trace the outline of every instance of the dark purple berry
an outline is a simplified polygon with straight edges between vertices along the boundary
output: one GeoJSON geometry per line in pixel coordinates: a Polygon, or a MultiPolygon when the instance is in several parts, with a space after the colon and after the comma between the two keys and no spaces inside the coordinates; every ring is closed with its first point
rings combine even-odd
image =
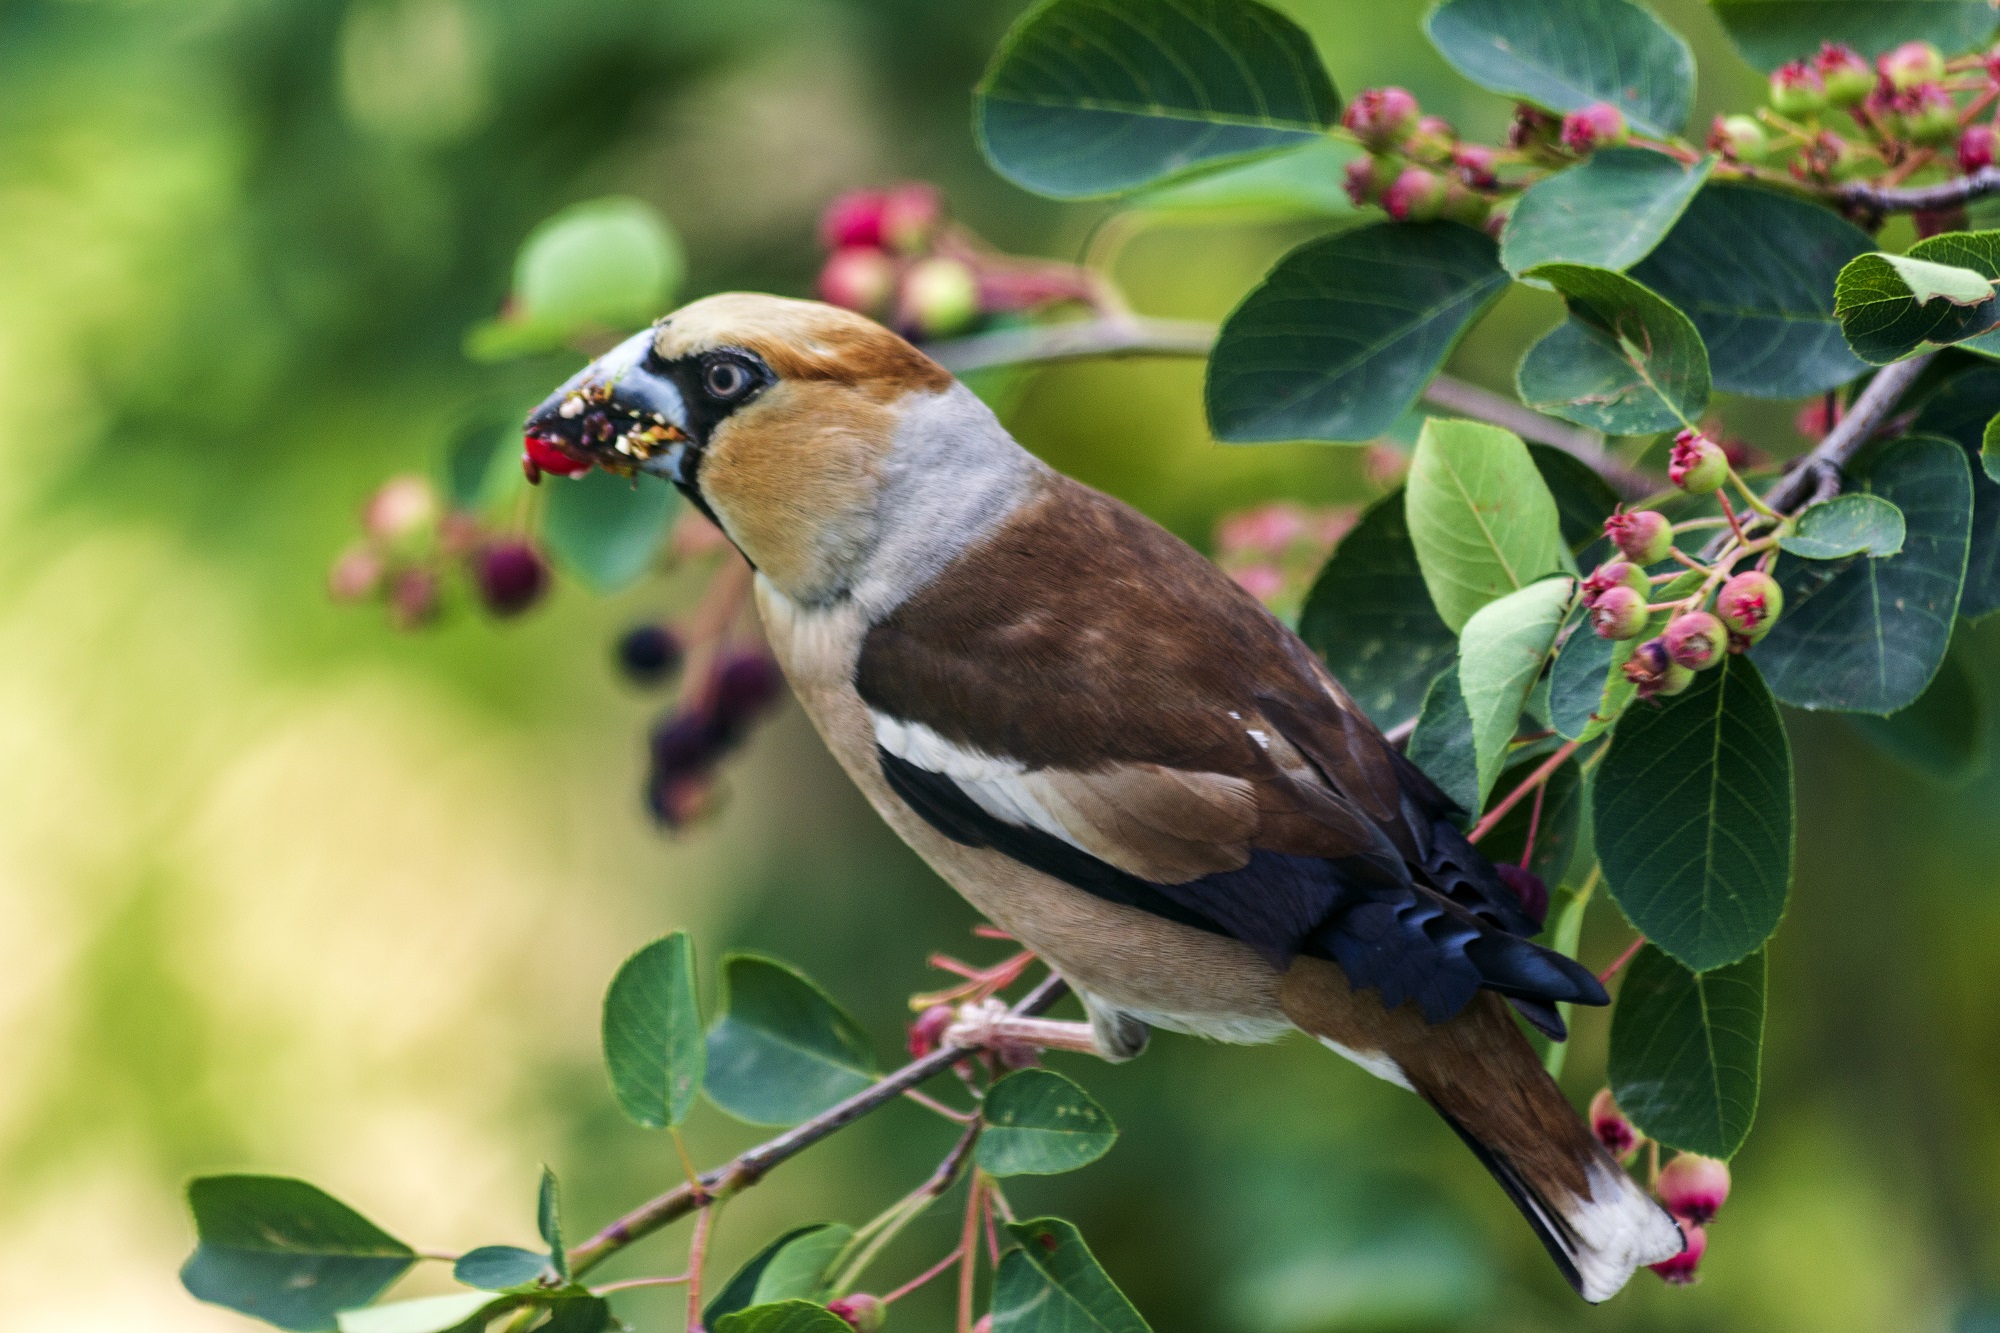
{"type": "Polygon", "coordinates": [[[715,711],[733,736],[777,699],[783,685],[782,673],[775,660],[763,652],[751,651],[731,654],[717,667],[713,694],[715,711]]]}
{"type": "Polygon", "coordinates": [[[617,663],[626,676],[638,684],[653,685],[663,682],[679,671],[684,661],[685,651],[679,636],[668,625],[644,624],[635,627],[619,638],[616,649],[617,663]]]}
{"type": "Polygon", "coordinates": [[[549,585],[548,567],[534,547],[525,541],[509,540],[487,546],[475,555],[475,578],[482,600],[490,611],[502,617],[519,614],[539,601],[549,585]]]}

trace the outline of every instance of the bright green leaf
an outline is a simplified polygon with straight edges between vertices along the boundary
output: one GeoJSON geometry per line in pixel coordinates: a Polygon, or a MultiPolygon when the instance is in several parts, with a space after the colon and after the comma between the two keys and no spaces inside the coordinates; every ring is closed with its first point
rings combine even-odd
{"type": "Polygon", "coordinates": [[[1672,429],[1697,420],[1707,405],[1710,391],[1710,365],[1699,335],[1689,318],[1637,281],[1609,270],[1574,264],[1544,264],[1524,275],[1546,281],[1564,295],[1571,317],[1532,347],[1517,371],[1517,386],[1524,401],[1538,409],[1611,434],[1641,434],[1672,429]]]}
{"type": "Polygon", "coordinates": [[[1791,877],[1794,824],[1791,756],[1782,720],[1759,674],[1745,657],[1731,655],[1724,665],[1701,672],[1685,693],[1629,713],[1618,726],[1596,780],[1595,840],[1608,887],[1625,914],[1650,941],[1686,966],[1703,971],[1735,962],[1758,949],[1776,928],[1784,910],[1791,877]]]}
{"type": "MultiPolygon", "coordinates": [[[[768,1243],[740,1268],[703,1309],[702,1322],[712,1329],[722,1316],[744,1309],[756,1303],[760,1279],[775,1257],[794,1241],[814,1233],[834,1228],[837,1224],[827,1223],[813,1223],[787,1231],[768,1243]]],[[[846,1235],[851,1237],[851,1228],[841,1227],[846,1235]]]]}
{"type": "Polygon", "coordinates": [[[1649,944],[1629,963],[1613,1015],[1608,1076],[1618,1107],[1647,1135],[1672,1148],[1727,1160],[1741,1147],[1753,1123],[1758,1101],[1766,986],[1766,957],[1761,950],[1733,964],[1697,975],[1649,944]]]}
{"type": "Polygon", "coordinates": [[[1987,425],[2000,409],[2000,367],[1980,366],[1952,377],[1923,404],[1913,430],[1956,440],[1974,462],[1970,470],[1974,500],[1967,565],[1957,614],[1973,621],[2000,609],[2000,483],[1989,474],[1981,455],[1987,425]]]}
{"type": "Polygon", "coordinates": [[[805,1300],[786,1300],[781,1302],[754,1306],[726,1316],[712,1326],[716,1333],[853,1333],[848,1323],[822,1306],[805,1300]]]}
{"type": "Polygon", "coordinates": [[[749,1303],[753,1306],[794,1299],[822,1301],[830,1297],[833,1267],[853,1239],[855,1229],[843,1223],[830,1223],[799,1230],[774,1248],[759,1270],[749,1303]]]}
{"type": "Polygon", "coordinates": [[[551,1268],[549,1255],[508,1245],[492,1245],[477,1248],[462,1255],[453,1265],[453,1277],[462,1284],[490,1291],[499,1291],[533,1282],[551,1268]]]}
{"type": "Polygon", "coordinates": [[[678,930],[634,953],[620,968],[610,986],[603,1008],[602,1037],[605,1060],[615,1095],[626,1115],[641,1126],[660,1128],[681,1125],[692,1106],[702,1083],[706,1052],[695,985],[695,958],[690,936],[678,930]]]}
{"type": "Polygon", "coordinates": [[[1563,539],[1572,552],[1576,552],[1603,536],[1602,522],[1618,507],[1618,496],[1600,475],[1578,457],[1554,447],[1530,442],[1527,446],[1530,456],[1557,505],[1563,539]]]}
{"type": "Polygon", "coordinates": [[[507,1299],[497,1299],[485,1292],[464,1292],[396,1302],[341,1312],[337,1317],[338,1333],[473,1333],[484,1328],[491,1318],[516,1303],[507,1299]]]}
{"type": "Polygon", "coordinates": [[[1922,695],[1910,706],[1886,718],[1857,714],[1846,717],[1849,725],[1883,751],[1946,784],[1958,785],[1984,772],[1988,765],[1989,735],[1988,710],[1980,679],[1969,667],[1964,653],[1954,648],[1922,695]]]}
{"type": "Polygon", "coordinates": [[[1426,32],[1445,59],[1466,78],[1486,89],[1564,114],[1600,100],[1618,107],[1636,130],[1658,136],[1676,135],[1685,125],[1692,104],[1695,70],[1689,45],[1642,7],[1627,0],[1444,0],[1426,18],[1426,32]]]}
{"type": "Polygon", "coordinates": [[[1944,345],[1964,341],[1992,328],[2000,314],[1990,280],[1973,270],[1922,258],[1916,251],[1908,255],[1892,255],[1876,252],[1860,255],[1842,268],[1835,285],[1835,310],[1850,348],[1864,360],[1877,364],[1891,363],[1927,345],[1944,345]]]}
{"type": "Polygon", "coordinates": [[[367,1305],[416,1262],[414,1251],[320,1189],[293,1178],[252,1175],[218,1175],[191,1180],[187,1194],[200,1243],[179,1274],[185,1287],[197,1299],[222,1305],[286,1329],[310,1333],[335,1328],[337,1312],[367,1305]]]}
{"type": "Polygon", "coordinates": [[[1427,687],[1456,651],[1456,637],[1433,609],[1407,526],[1401,490],[1375,503],[1348,532],[1320,572],[1304,604],[1298,627],[1301,638],[1319,654],[1364,712],[1383,730],[1399,725],[1419,712],[1427,687]]]}
{"type": "Polygon", "coordinates": [[[1509,285],[1493,242],[1480,231],[1450,223],[1404,225],[1383,223],[1314,239],[1287,254],[1225,321],[1208,365],[1205,399],[1210,428],[1224,442],[1247,443],[1299,440],[1366,441],[1382,435],[1413,405],[1462,334],[1509,285]]]}
{"type": "Polygon", "coordinates": [[[1081,1087],[1054,1071],[1033,1068],[1017,1071],[1000,1080],[988,1092],[980,1109],[985,1128],[976,1146],[977,1164],[994,1176],[1059,1174],[1090,1164],[1110,1150],[1118,1133],[1107,1112],[1081,1087]]]}
{"type": "Polygon", "coordinates": [[[1148,1325],[1091,1254],[1074,1225],[1058,1218],[1043,1218],[1007,1225],[1007,1231],[1020,1247],[1004,1254],[995,1278],[991,1309],[994,1333],[1151,1333],[1148,1325]]]}
{"type": "Polygon", "coordinates": [[[1779,540],[1780,550],[1809,559],[1830,560],[1861,554],[1876,558],[1892,556],[1901,551],[1907,529],[1900,509],[1878,495],[1851,492],[1811,506],[1799,514],[1796,532],[1779,540]]]}
{"type": "Polygon", "coordinates": [[[666,312],[685,272],[679,239],[651,206],[638,199],[615,197],[577,203],[543,222],[525,239],[516,260],[511,308],[507,314],[472,331],[466,350],[477,360],[492,360],[558,348],[580,334],[633,331],[666,312]]]}
{"type": "Polygon", "coordinates": [[[1909,40],[1929,41],[1950,55],[1984,45],[1993,33],[1996,19],[1988,0],[1709,0],[1713,10],[1748,61],[1762,72],[1770,72],[1782,64],[1809,56],[1826,41],[1846,43],[1872,59],[1909,40]]]}
{"type": "Polygon", "coordinates": [[[1572,262],[1621,272],[1645,257],[1668,233],[1706,181],[1715,159],[1708,156],[1691,167],[1651,149],[1619,148],[1600,151],[1579,166],[1544,178],[1525,191],[1512,211],[1501,238],[1501,261],[1508,271],[1517,275],[1548,262],[1572,262]]]}
{"type": "Polygon", "coordinates": [[[723,1015],[711,1026],[707,1039],[707,1094],[721,1109],[752,1124],[798,1124],[869,1086],[877,1072],[871,1045],[860,1027],[810,980],[780,961],[739,953],[723,959],[723,1015]]]}
{"type": "Polygon", "coordinates": [[[1471,421],[1428,419],[1416,448],[1406,484],[1405,508],[1408,526],[1431,599],[1445,624],[1458,632],[1483,605],[1572,566],[1555,503],[1520,438],[1501,428],[1471,421]]]}
{"type": "Polygon", "coordinates": [[[550,1249],[550,1263],[559,1277],[567,1280],[570,1273],[563,1237],[560,1206],[559,1187],[555,1173],[544,1164],[538,1190],[537,1221],[539,1234],[550,1249]]]}
{"type": "Polygon", "coordinates": [[[1989,480],[2000,483],[2000,415],[1990,419],[1982,434],[1980,454],[1982,469],[1989,480]]]}
{"type": "Polygon", "coordinates": [[[1849,474],[1852,491],[1880,495],[1901,509],[1907,530],[1901,553],[1882,559],[1856,559],[1843,566],[1781,557],[1774,570],[1787,596],[1785,608],[1769,634],[1751,653],[1780,699],[1797,707],[1885,715],[1901,710],[1920,697],[1946,654],[1959,601],[1972,518],[1972,475],[1964,450],[1948,440],[1914,435],[1886,446],[1849,474]]]}
{"type": "Polygon", "coordinates": [[[1630,274],[1689,317],[1708,351],[1714,389],[1765,398],[1795,398],[1826,391],[1848,382],[1867,368],[1847,346],[1834,311],[1834,289],[1843,265],[1874,248],[1868,233],[1826,208],[1767,188],[1714,182],[1698,194],[1663,241],[1630,274]]]}
{"type": "Polygon", "coordinates": [[[1465,625],[1461,635],[1459,669],[1461,690],[1472,725],[1476,769],[1481,803],[1498,778],[1529,693],[1544,666],[1573,595],[1575,580],[1565,577],[1540,581],[1481,607],[1465,625]]]}
{"type": "Polygon", "coordinates": [[[1480,809],[1483,803],[1479,783],[1471,720],[1463,695],[1458,671],[1453,665],[1439,673],[1428,688],[1416,726],[1406,748],[1406,756],[1455,802],[1459,809],[1470,814],[1480,809]]]}
{"type": "Polygon", "coordinates": [[[1362,153],[1355,145],[1323,137],[1259,158],[1165,183],[1124,200],[1126,210],[1148,223],[1247,225],[1346,218],[1358,213],[1343,184],[1346,165],[1362,153]]]}
{"type": "Polygon", "coordinates": [[[1002,175],[1029,190],[1064,198],[1116,195],[1204,163],[1290,147],[1320,136],[1338,117],[1339,101],[1307,35],[1293,21],[1255,0],[1044,0],[1020,19],[999,47],[975,93],[975,130],[988,160],[1002,175]]]}
{"type": "Polygon", "coordinates": [[[600,469],[575,479],[547,478],[542,487],[548,494],[543,519],[544,536],[555,557],[599,592],[610,592],[633,582],[651,566],[677,509],[676,495],[666,481],[643,474],[631,481],[600,469]]]}

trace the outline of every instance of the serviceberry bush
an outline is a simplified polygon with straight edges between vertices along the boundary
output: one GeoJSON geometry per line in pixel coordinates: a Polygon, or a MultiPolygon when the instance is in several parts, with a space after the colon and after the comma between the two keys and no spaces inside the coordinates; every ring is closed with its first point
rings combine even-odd
{"type": "MultiPolygon", "coordinates": [[[[1971,220],[2000,189],[1993,114],[2000,91],[1995,11],[1981,3],[1716,4],[1743,56],[1770,73],[1768,102],[1690,126],[1695,73],[1686,42],[1632,0],[1440,0],[1423,22],[1440,55],[1470,82],[1518,102],[1503,143],[1472,143],[1396,86],[1339,95],[1299,27],[1256,0],[1043,0],[1008,33],[974,95],[974,133],[1001,176],[1047,197],[1106,201],[1101,236],[1165,200],[1280,200],[1322,232],[1282,258],[1218,329],[1137,317],[1099,263],[1008,256],[982,240],[922,181],[844,194],[823,215],[818,296],[893,324],[996,401],[1034,364],[1091,355],[1205,355],[1209,429],[1226,443],[1311,440],[1365,448],[1386,496],[1362,512],[1279,503],[1230,518],[1216,536],[1223,567],[1299,628],[1377,724],[1453,796],[1552,946],[1575,953],[1587,912],[1613,907],[1631,927],[1611,1025],[1609,1079],[1588,1110],[1593,1132],[1684,1222],[1689,1250],[1657,1270],[1671,1284],[1696,1280],[1758,1102],[1767,945],[1791,904],[1793,767],[1781,706],[1844,714],[1898,757],[1952,779],[1976,764],[1976,685],[1951,653],[1954,626],[2000,609],[2000,239],[1971,220]],[[1512,399],[1439,373],[1458,340],[1517,282],[1555,293],[1565,317],[1521,355],[1512,399]],[[1791,402],[1812,449],[1744,437],[1716,394],[1791,402]]],[[[210,1176],[189,1187],[200,1245],[182,1273],[190,1292],[289,1329],[432,1333],[489,1326],[591,1333],[617,1325],[617,1291],[647,1284],[685,1287],[689,1325],[730,1333],[871,1331],[926,1282],[957,1283],[960,1332],[1147,1328],[1069,1222],[1015,1217],[1006,1179],[1078,1169],[1108,1152],[1118,1131],[1083,1087],[1038,1065],[1058,978],[1005,1002],[1036,962],[1023,952],[983,968],[938,957],[957,984],[913,999],[908,1063],[884,1075],[868,1035],[800,971],[758,955],[722,958],[720,1010],[703,1022],[691,940],[677,932],[634,953],[610,984],[602,1019],[610,1092],[630,1119],[668,1135],[687,1179],[583,1240],[567,1239],[553,1176],[539,1186],[540,1250],[497,1245],[448,1256],[407,1245],[310,1185],[276,1176],[210,1176]],[[719,1205],[798,1152],[901,1095],[917,1096],[958,1134],[934,1173],[875,1219],[804,1226],[778,1235],[734,1276],[703,1273],[719,1205]],[[688,1160],[677,1130],[702,1096],[726,1114],[786,1132],[707,1171],[688,1160]],[[917,1273],[879,1272],[887,1242],[964,1182],[959,1243],[917,1273]],[[602,1260],[693,1215],[684,1271],[593,1286],[602,1260]],[[420,1260],[449,1262],[462,1293],[382,1304],[376,1298],[420,1260]]],[[[593,473],[530,440],[519,464],[503,427],[478,423],[450,447],[440,480],[392,478],[364,506],[362,539],[333,564],[330,590],[416,629],[469,599],[499,617],[526,613],[550,588],[549,564],[595,591],[690,567],[705,591],[622,635],[611,660],[639,686],[680,690],[651,733],[646,808],[677,830],[711,809],[722,761],[779,696],[782,682],[744,622],[748,571],[709,524],[676,510],[663,484],[593,473]]],[[[521,249],[510,305],[467,339],[476,358],[602,348],[671,303],[681,267],[673,235],[639,204],[612,198],[552,217],[521,249]]]]}

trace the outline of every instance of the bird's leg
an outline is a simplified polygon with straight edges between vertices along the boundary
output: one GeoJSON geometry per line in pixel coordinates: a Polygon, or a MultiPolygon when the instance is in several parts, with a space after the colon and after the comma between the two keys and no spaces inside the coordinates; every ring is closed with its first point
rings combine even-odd
{"type": "Polygon", "coordinates": [[[1148,1030],[1142,1021],[1085,1001],[1092,1019],[1086,1023],[1013,1016],[1001,1000],[990,998],[960,1005],[955,1022],[942,1034],[945,1043],[982,1047],[1004,1055],[1008,1047],[1074,1051],[1116,1062],[1131,1058],[1145,1047],[1148,1030]]]}

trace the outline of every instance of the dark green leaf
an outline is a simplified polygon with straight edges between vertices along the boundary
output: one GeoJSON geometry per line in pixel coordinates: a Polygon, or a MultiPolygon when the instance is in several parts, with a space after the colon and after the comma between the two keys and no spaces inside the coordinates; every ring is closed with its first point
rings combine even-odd
{"type": "Polygon", "coordinates": [[[982,1104],[981,1115],[985,1128],[976,1146],[977,1164],[994,1176],[1059,1174],[1087,1165],[1110,1151],[1118,1132],[1108,1114],[1084,1089],[1062,1075],[1045,1069],[1029,1068],[1010,1074],[991,1087],[982,1104]]]}
{"type": "Polygon", "coordinates": [[[1565,113],[1599,101],[1617,106],[1636,130],[1659,136],[1675,135],[1685,126],[1691,105],[1696,71],[1687,43],[1642,7],[1627,0],[1446,0],[1429,14],[1425,29],[1444,58],[1464,76],[1485,89],[1565,113]]]}
{"type": "Polygon", "coordinates": [[[1482,806],[1471,720],[1461,689],[1459,674],[1454,663],[1436,677],[1426,694],[1419,720],[1407,746],[1407,757],[1448,795],[1463,812],[1475,812],[1482,806]]]}
{"type": "Polygon", "coordinates": [[[1946,253],[1962,259],[1965,247],[1956,245],[1926,251],[1947,237],[1938,237],[1914,246],[1906,256],[1872,252],[1856,257],[1842,268],[1835,285],[1835,310],[1850,348],[1864,360],[1877,364],[1890,363],[1927,345],[1944,345],[1964,341],[1990,329],[2000,317],[2000,300],[1996,300],[1988,276],[1940,257],[1946,253]]]}
{"type": "Polygon", "coordinates": [[[609,1303],[602,1298],[588,1295],[573,1295],[551,1303],[549,1319],[536,1329],[534,1333],[602,1333],[613,1321],[609,1303]]]}
{"type": "Polygon", "coordinates": [[[626,960],[611,983],[603,1008],[602,1037],[605,1060],[615,1095],[626,1115],[642,1126],[658,1128],[680,1125],[693,1105],[703,1078],[706,1052],[695,985],[695,962],[692,941],[686,932],[677,931],[645,947],[626,960]]]}
{"type": "Polygon", "coordinates": [[[548,494],[543,519],[544,535],[552,554],[597,591],[612,591],[635,580],[648,569],[666,533],[677,502],[668,483],[645,474],[630,481],[599,469],[575,479],[550,478],[543,483],[548,494]]]}
{"type": "Polygon", "coordinates": [[[1266,156],[1163,184],[1125,200],[1125,207],[1149,222],[1243,225],[1344,218],[1358,213],[1343,184],[1346,165],[1362,153],[1355,145],[1323,137],[1266,156]]]}
{"type": "Polygon", "coordinates": [[[490,1291],[499,1291],[533,1282],[551,1267],[548,1255],[508,1245],[492,1245],[479,1247],[461,1256],[454,1264],[453,1277],[462,1284],[490,1291]]]}
{"type": "Polygon", "coordinates": [[[1486,604],[1572,566],[1553,498],[1520,439],[1504,429],[1476,422],[1433,418],[1427,421],[1415,451],[1406,483],[1406,520],[1432,602],[1445,624],[1457,632],[1486,604]]]}
{"type": "Polygon", "coordinates": [[[1794,828],[1791,755],[1778,708],[1748,659],[1732,655],[1723,666],[1701,672],[1685,693],[1627,713],[1617,728],[1596,783],[1595,841],[1608,887],[1625,914],[1653,943],[1686,966],[1704,971],[1741,960],[1762,945],[1782,918],[1790,882],[1794,828]]]}
{"type": "Polygon", "coordinates": [[[494,1297],[484,1292],[461,1292],[342,1311],[337,1317],[338,1333],[478,1333],[494,1317],[517,1304],[514,1300],[494,1297]]]}
{"type": "Polygon", "coordinates": [[[552,1170],[544,1164],[538,1192],[537,1219],[539,1233],[550,1250],[550,1263],[559,1277],[568,1280],[570,1273],[562,1229],[558,1180],[552,1170]]]}
{"type": "Polygon", "coordinates": [[[1872,743],[1908,765],[1949,784],[1960,784],[1985,771],[1988,760],[1989,725],[1985,698],[1978,677],[1969,669],[1963,652],[1952,651],[1924,693],[1907,708],[1886,718],[1851,714],[1846,721],[1872,743]]]}
{"type": "Polygon", "coordinates": [[[652,206],[638,199],[618,197],[577,203],[545,221],[524,241],[516,261],[512,300],[508,314],[474,329],[467,340],[468,353],[481,361],[557,349],[579,334],[624,331],[639,328],[668,310],[685,270],[679,240],[652,206]]]}
{"type": "Polygon", "coordinates": [[[782,962],[755,955],[739,954],[726,957],[723,964],[723,1014],[708,1033],[706,1092],[721,1109],[752,1124],[799,1124],[869,1086],[876,1076],[876,1063],[869,1041],[858,1025],[811,981],[782,962]]]}
{"type": "Polygon", "coordinates": [[[518,476],[520,470],[517,459],[509,455],[517,453],[520,433],[518,423],[481,420],[467,425],[448,447],[444,460],[444,492],[452,506],[459,509],[476,510],[485,502],[497,469],[507,467],[518,476]]]}
{"type": "Polygon", "coordinates": [[[1867,233],[1828,209],[1769,189],[1737,184],[1711,184],[1697,195],[1670,233],[1630,274],[1690,317],[1708,351],[1714,389],[1759,397],[1792,398],[1827,391],[1860,375],[1867,367],[1847,346],[1834,313],[1834,287],[1842,266],[1874,247],[1867,233]]]}
{"type": "Polygon", "coordinates": [[[1301,612],[1299,632],[1378,727],[1387,730],[1416,715],[1428,686],[1454,653],[1457,639],[1433,609],[1408,531],[1401,490],[1373,504],[1343,539],[1317,577],[1301,612]]]}
{"type": "Polygon", "coordinates": [[[1509,284],[1493,242],[1479,231],[1449,223],[1406,225],[1382,223],[1312,240],[1289,253],[1226,319],[1210,359],[1205,391],[1208,420],[1218,440],[1237,443],[1301,440],[1366,441],[1382,435],[1413,404],[1460,337],[1509,284]]]}
{"type": "Polygon", "coordinates": [[[1746,1139],[1757,1109],[1765,1002],[1766,957],[1761,950],[1733,964],[1697,975],[1649,944],[1628,965],[1613,1016],[1608,1076],[1617,1105],[1644,1133],[1670,1148],[1726,1159],[1733,1155],[1746,1139]]]}
{"type": "MultiPolygon", "coordinates": [[[[713,1329],[721,1317],[749,1307],[755,1303],[760,1279],[775,1257],[794,1241],[811,1234],[833,1228],[834,1224],[813,1223],[787,1231],[769,1243],[741,1267],[704,1309],[701,1322],[713,1329]]],[[[851,1237],[851,1229],[841,1228],[851,1237]]]]}
{"type": "Polygon", "coordinates": [[[713,1326],[716,1333],[854,1333],[849,1324],[820,1305],[802,1300],[787,1300],[781,1302],[756,1306],[729,1315],[713,1326]]]}
{"type": "Polygon", "coordinates": [[[1990,420],[1982,434],[1980,453],[1981,467],[1989,480],[2000,482],[2000,415],[1990,420]]]}
{"type": "Polygon", "coordinates": [[[1548,445],[1529,443],[1527,447],[1531,458],[1556,503],[1563,539],[1573,553],[1603,536],[1603,521],[1617,508],[1618,496],[1596,471],[1576,456],[1548,445]]]}
{"type": "MultiPolygon", "coordinates": [[[[1985,425],[2000,408],[2000,368],[1981,366],[1955,376],[1924,403],[1913,429],[1941,436],[1957,441],[1972,459],[1983,447],[1985,425]]],[[[1976,460],[1970,468],[1974,505],[1966,571],[1958,612],[1965,619],[1978,619],[2000,609],[2000,482],[1996,482],[1976,460]]]]}
{"type": "MultiPolygon", "coordinates": [[[[1582,821],[1586,798],[1578,764],[1572,759],[1561,764],[1542,789],[1540,819],[1535,821],[1535,798],[1520,800],[1480,843],[1481,853],[1495,863],[1519,864],[1531,822],[1536,826],[1535,844],[1527,867],[1553,889],[1567,876],[1582,836],[1582,821]]],[[[1546,760],[1539,756],[1511,766],[1496,785],[1496,790],[1512,791],[1546,760]]]]}
{"type": "Polygon", "coordinates": [[[1964,572],[1972,512],[1971,474],[1963,448],[1935,437],[1910,437],[1883,448],[1848,478],[1852,489],[1882,496],[1903,511],[1907,532],[1901,554],[1883,559],[1856,559],[1843,568],[1781,556],[1775,571],[1786,592],[1786,607],[1768,636],[1751,652],[1780,699],[1797,707],[1885,715],[1906,707],[1922,694],[1947,650],[1964,572]]]}
{"type": "Polygon", "coordinates": [[[323,1191],[293,1178],[251,1175],[221,1175],[194,1179],[186,1191],[200,1244],[181,1269],[181,1279],[190,1294],[290,1330],[311,1331],[334,1329],[337,1312],[366,1305],[406,1272],[416,1259],[414,1251],[323,1191]]]}
{"type": "Polygon", "coordinates": [[[1844,42],[1871,59],[1906,41],[1927,40],[1947,53],[1963,52],[1984,44],[1994,31],[1995,15],[1987,0],[1840,0],[1710,0],[1710,4],[1747,60],[1764,73],[1813,54],[1823,41],[1844,42]]]}
{"type": "Polygon", "coordinates": [[[993,1333],[1150,1333],[1149,1326],[1097,1262],[1073,1224],[1053,1217],[1008,1224],[1008,1233],[1021,1246],[1004,1254],[996,1276],[992,1299],[993,1333]]]}
{"type": "Polygon", "coordinates": [[[975,94],[975,129],[989,162],[1009,180],[1039,193],[1068,198],[1119,194],[1200,164],[1293,146],[1320,136],[1338,115],[1339,101],[1307,35],[1284,15],[1252,0],[1045,0],[1022,17],[1000,46],[975,94]]]}
{"type": "Polygon", "coordinates": [[[1636,280],[1608,270],[1573,264],[1544,264],[1525,275],[1548,282],[1564,295],[1571,317],[1531,348],[1517,372],[1517,386],[1524,401],[1535,408],[1613,434],[1646,434],[1694,422],[1707,406],[1710,389],[1709,363],[1699,335],[1689,318],[1636,280]]]}
{"type": "Polygon", "coordinates": [[[1542,670],[1572,600],[1576,580],[1562,576],[1537,582],[1482,607],[1466,624],[1461,636],[1459,665],[1460,687],[1471,723],[1481,804],[1498,778],[1530,692],[1542,670]]]}
{"type": "Polygon", "coordinates": [[[1849,493],[1812,505],[1799,514],[1796,532],[1779,540],[1780,549],[1801,557],[1818,560],[1831,560],[1862,554],[1878,559],[1897,554],[1902,548],[1907,529],[1900,509],[1882,497],[1865,493],[1849,493]]]}
{"type": "Polygon", "coordinates": [[[1651,149],[1621,148],[1599,151],[1580,166],[1548,176],[1527,189],[1513,209],[1501,238],[1501,263],[1516,275],[1548,262],[1573,262],[1621,272],[1645,257],[1669,232],[1706,180],[1715,160],[1711,156],[1690,167],[1668,155],[1651,149]]]}

